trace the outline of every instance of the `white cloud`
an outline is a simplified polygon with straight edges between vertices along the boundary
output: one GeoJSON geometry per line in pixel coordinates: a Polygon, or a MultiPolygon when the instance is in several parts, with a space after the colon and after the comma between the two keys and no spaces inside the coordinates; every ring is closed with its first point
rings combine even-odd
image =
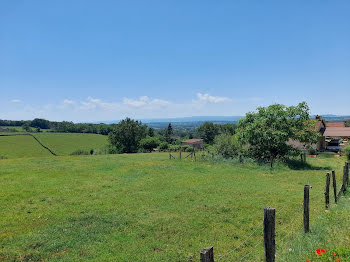
{"type": "Polygon", "coordinates": [[[74,105],[75,103],[73,100],[65,99],[63,102],[64,105],[74,105]]]}
{"type": "Polygon", "coordinates": [[[21,103],[22,101],[18,99],[14,99],[10,101],[13,103],[21,103]]]}
{"type": "Polygon", "coordinates": [[[197,92],[197,97],[199,102],[208,103],[213,103],[215,104],[225,102],[229,102],[233,100],[227,97],[212,96],[207,93],[206,94],[198,93],[197,92]]]}
{"type": "Polygon", "coordinates": [[[166,106],[170,104],[170,102],[165,100],[159,99],[150,99],[150,98],[146,96],[142,96],[137,100],[126,98],[123,99],[123,104],[135,107],[154,106],[166,106]]]}

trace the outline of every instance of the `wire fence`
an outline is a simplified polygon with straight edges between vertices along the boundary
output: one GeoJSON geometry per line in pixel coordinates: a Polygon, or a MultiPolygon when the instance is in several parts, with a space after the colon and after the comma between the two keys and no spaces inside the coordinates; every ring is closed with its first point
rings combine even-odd
{"type": "MultiPolygon", "coordinates": [[[[306,197],[305,188],[304,189],[304,199],[302,199],[301,195],[288,201],[283,203],[283,207],[277,211],[277,219],[283,219],[288,216],[287,212],[291,213],[290,204],[295,203],[294,208],[300,210],[304,210],[304,215],[295,211],[293,218],[285,223],[277,223],[277,228],[275,222],[276,220],[275,215],[273,215],[273,250],[273,257],[275,257],[276,248],[275,244],[275,237],[278,242],[277,249],[278,257],[290,251],[289,249],[281,249],[281,246],[286,244],[287,240],[291,241],[294,234],[301,232],[303,224],[306,233],[305,220],[305,214],[307,208],[307,220],[309,220],[309,215],[315,216],[317,214],[316,220],[322,213],[316,210],[315,208],[310,210],[309,203],[316,205],[317,201],[319,204],[324,196],[326,202],[325,209],[329,208],[329,204],[327,207],[327,200],[329,203],[330,191],[330,173],[327,173],[327,177],[325,190],[315,190],[311,191],[313,195],[310,199],[309,192],[306,197]],[[275,235],[275,226],[277,229],[277,233],[275,235]],[[308,205],[304,205],[306,201],[308,205]]],[[[262,251],[265,247],[265,261],[276,261],[274,260],[268,260],[268,246],[269,244],[266,237],[266,232],[270,231],[266,229],[265,216],[264,220],[256,225],[255,226],[250,234],[241,242],[227,252],[219,256],[215,261],[257,261],[264,260],[262,251]],[[255,238],[264,234],[264,238],[255,238]],[[241,255],[243,250],[244,248],[244,256],[241,255]],[[248,243],[250,244],[250,248],[248,248],[248,243]]],[[[349,164],[345,163],[343,175],[343,183],[338,194],[345,193],[349,184],[349,164]]],[[[211,248],[211,254],[201,255],[201,261],[210,262],[214,262],[214,257],[213,248],[211,248]]],[[[334,176],[333,187],[336,188],[334,176]]],[[[306,185],[304,186],[309,188],[312,186],[306,185]]],[[[337,200],[335,195],[335,202],[337,200]]]]}

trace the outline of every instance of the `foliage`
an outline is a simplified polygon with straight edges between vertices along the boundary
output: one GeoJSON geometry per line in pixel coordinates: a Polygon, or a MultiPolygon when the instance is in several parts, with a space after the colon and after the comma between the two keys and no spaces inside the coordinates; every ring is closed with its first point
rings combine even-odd
{"type": "Polygon", "coordinates": [[[234,136],[226,134],[223,134],[216,136],[214,141],[213,150],[215,154],[223,156],[225,158],[231,158],[238,155],[240,152],[240,144],[237,136],[234,136]]]}
{"type": "Polygon", "coordinates": [[[316,155],[317,154],[317,150],[313,147],[312,146],[308,146],[307,149],[307,153],[310,155],[316,155]]]}
{"type": "Polygon", "coordinates": [[[219,134],[219,130],[218,126],[210,122],[204,122],[198,129],[198,133],[199,131],[200,136],[204,141],[204,142],[208,144],[212,144],[214,142],[215,136],[219,134]]]}
{"type": "Polygon", "coordinates": [[[159,139],[156,137],[147,136],[147,137],[140,140],[140,146],[141,148],[150,152],[155,148],[157,148],[160,143],[159,139]]]}
{"type": "Polygon", "coordinates": [[[134,153],[138,151],[139,146],[141,139],[146,137],[146,133],[147,127],[140,122],[141,121],[137,121],[127,118],[122,121],[114,127],[113,131],[109,133],[109,140],[111,144],[117,149],[119,153],[134,153]]]}
{"type": "Polygon", "coordinates": [[[173,134],[173,129],[171,123],[169,123],[165,133],[165,140],[170,144],[172,143],[172,139],[171,137],[173,134]]]}
{"type": "Polygon", "coordinates": [[[51,125],[50,126],[50,121],[43,119],[35,118],[35,119],[31,121],[30,126],[35,128],[46,129],[50,129],[51,125]]]}
{"type": "Polygon", "coordinates": [[[349,145],[344,148],[344,152],[348,160],[350,160],[350,145],[349,145]]]}
{"type": "Polygon", "coordinates": [[[218,125],[217,126],[219,130],[220,134],[233,135],[235,134],[238,127],[236,124],[228,123],[224,124],[218,125]]]}
{"type": "Polygon", "coordinates": [[[155,133],[154,135],[154,130],[151,126],[149,129],[148,127],[148,136],[153,137],[154,137],[155,133]]]}
{"type": "Polygon", "coordinates": [[[169,149],[169,144],[166,142],[161,142],[158,148],[160,149],[158,150],[163,150],[164,151],[169,149]]]}
{"type": "Polygon", "coordinates": [[[3,156],[0,155],[0,159],[7,159],[7,157],[3,156]]]}
{"type": "Polygon", "coordinates": [[[89,155],[89,152],[85,150],[79,149],[75,151],[70,154],[71,155],[89,155]]]}
{"type": "Polygon", "coordinates": [[[239,134],[241,142],[247,145],[249,155],[259,161],[268,162],[273,166],[273,162],[277,159],[283,159],[289,156],[297,154],[297,150],[287,143],[290,141],[295,140],[310,144],[316,143],[319,135],[316,131],[313,121],[310,121],[309,116],[309,108],[305,102],[302,102],[295,106],[288,107],[280,104],[276,104],[265,107],[259,107],[256,112],[251,112],[247,113],[245,118],[239,120],[239,134]]]}
{"type": "Polygon", "coordinates": [[[29,123],[25,123],[22,127],[24,131],[29,132],[31,131],[30,124],[29,123]]]}

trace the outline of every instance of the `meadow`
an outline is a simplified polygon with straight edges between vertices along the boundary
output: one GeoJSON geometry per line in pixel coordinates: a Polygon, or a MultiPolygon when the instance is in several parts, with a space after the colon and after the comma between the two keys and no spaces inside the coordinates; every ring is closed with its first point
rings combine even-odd
{"type": "MultiPolygon", "coordinates": [[[[49,148],[58,155],[69,155],[78,150],[90,151],[92,149],[95,151],[107,146],[107,136],[93,134],[71,133],[32,133],[40,142],[49,148]]],[[[43,156],[43,157],[52,155],[48,150],[44,148],[32,137],[28,135],[19,135],[19,133],[1,133],[6,136],[0,136],[0,156],[8,158],[35,157],[43,156]]]]}
{"type": "Polygon", "coordinates": [[[332,206],[329,212],[324,212],[324,185],[326,172],[335,168],[340,185],[341,169],[346,159],[329,156],[307,159],[310,164],[306,169],[290,168],[279,163],[274,169],[252,163],[216,163],[211,161],[169,160],[167,153],[47,157],[20,159],[4,159],[0,161],[0,261],[195,261],[199,261],[199,252],[202,248],[214,245],[216,261],[259,261],[263,256],[262,231],[263,206],[272,206],[276,208],[276,237],[278,261],[305,261],[316,248],[348,247],[350,242],[349,238],[340,239],[326,237],[330,231],[339,233],[339,227],[345,236],[350,233],[349,225],[342,227],[350,213],[347,197],[338,207],[332,206]],[[310,242],[302,233],[302,211],[303,189],[305,184],[311,184],[313,188],[310,193],[311,227],[310,242]],[[340,224],[336,230],[326,223],[329,215],[340,224]],[[250,235],[250,239],[236,251],[230,252],[250,235]]]}
{"type": "Polygon", "coordinates": [[[33,137],[26,135],[17,135],[13,136],[0,136],[0,156],[8,158],[13,158],[34,157],[47,157],[51,156],[51,153],[40,145],[33,137]]]}
{"type": "Polygon", "coordinates": [[[107,140],[107,136],[95,134],[73,133],[38,133],[34,135],[45,145],[53,150],[56,154],[61,155],[69,155],[77,150],[82,150],[89,151],[92,149],[95,151],[100,149],[107,145],[108,141],[107,140]]]}

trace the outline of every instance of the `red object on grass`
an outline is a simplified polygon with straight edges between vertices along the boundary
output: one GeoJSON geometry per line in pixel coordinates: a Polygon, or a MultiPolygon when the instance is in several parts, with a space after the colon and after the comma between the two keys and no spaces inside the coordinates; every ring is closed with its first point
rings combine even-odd
{"type": "Polygon", "coordinates": [[[321,253],[326,253],[326,250],[322,249],[316,249],[315,252],[319,255],[321,255],[321,253]]]}

